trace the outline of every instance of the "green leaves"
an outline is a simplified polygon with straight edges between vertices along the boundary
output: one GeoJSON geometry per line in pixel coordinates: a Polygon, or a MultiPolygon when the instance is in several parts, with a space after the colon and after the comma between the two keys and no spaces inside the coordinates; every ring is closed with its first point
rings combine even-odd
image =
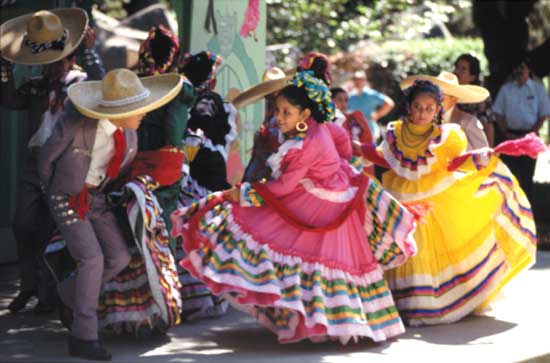
{"type": "Polygon", "coordinates": [[[378,42],[389,39],[414,39],[428,33],[435,25],[448,22],[451,15],[462,10],[470,5],[462,0],[353,0],[333,0],[329,1],[321,0],[296,1],[266,0],[267,6],[267,44],[280,44],[287,43],[298,47],[304,52],[315,50],[330,54],[340,50],[346,50],[349,46],[366,39],[378,42]]]}
{"type": "Polygon", "coordinates": [[[390,69],[396,79],[401,79],[413,74],[427,74],[436,75],[443,70],[452,71],[454,68],[454,62],[458,56],[464,53],[469,53],[480,59],[482,74],[487,74],[487,61],[484,55],[483,48],[483,41],[479,38],[460,38],[444,39],[439,38],[435,39],[414,40],[406,41],[389,41],[381,44],[382,51],[373,55],[369,60],[380,64],[390,69]]]}

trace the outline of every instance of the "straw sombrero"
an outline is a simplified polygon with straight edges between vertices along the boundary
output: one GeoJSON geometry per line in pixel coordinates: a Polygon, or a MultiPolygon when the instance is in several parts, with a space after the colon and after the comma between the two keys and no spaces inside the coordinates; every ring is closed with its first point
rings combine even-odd
{"type": "Polygon", "coordinates": [[[442,71],[437,77],[424,75],[409,76],[402,81],[400,85],[401,89],[404,90],[412,85],[414,81],[418,79],[430,81],[440,87],[442,91],[445,95],[457,97],[459,103],[478,103],[483,101],[489,97],[489,91],[483,87],[472,85],[460,85],[457,76],[450,72],[442,71]]]}
{"type": "Polygon", "coordinates": [[[68,96],[77,109],[85,116],[96,119],[118,119],[146,113],[162,106],[171,101],[181,90],[183,83],[183,79],[180,75],[173,73],[140,78],[130,70],[124,69],[114,69],[107,74],[102,81],[87,81],[74,84],[68,88],[68,96]]]}
{"type": "Polygon", "coordinates": [[[7,21],[0,26],[0,50],[2,57],[14,63],[32,65],[49,64],[63,59],[71,54],[78,46],[83,39],[88,22],[88,14],[81,8],[64,8],[62,9],[42,10],[35,13],[27,14],[7,21]]]}
{"type": "Polygon", "coordinates": [[[274,68],[267,70],[262,77],[264,81],[247,89],[234,98],[232,104],[237,108],[243,108],[260,100],[270,94],[278,91],[289,85],[292,78],[291,76],[285,76],[284,72],[278,68],[274,67],[274,68]]]}

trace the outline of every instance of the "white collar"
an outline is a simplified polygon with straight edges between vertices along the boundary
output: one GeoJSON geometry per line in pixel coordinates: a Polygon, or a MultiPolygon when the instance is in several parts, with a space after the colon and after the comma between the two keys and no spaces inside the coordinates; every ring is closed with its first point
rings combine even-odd
{"type": "Polygon", "coordinates": [[[104,131],[108,136],[112,136],[114,133],[118,128],[118,127],[113,124],[110,120],[106,119],[100,119],[99,121],[99,125],[104,131]]]}

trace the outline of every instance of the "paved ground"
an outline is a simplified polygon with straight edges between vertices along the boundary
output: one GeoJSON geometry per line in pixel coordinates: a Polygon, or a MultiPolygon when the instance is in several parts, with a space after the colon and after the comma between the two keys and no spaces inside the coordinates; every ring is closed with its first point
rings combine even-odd
{"type": "MultiPolygon", "coordinates": [[[[223,318],[178,326],[170,331],[169,337],[163,340],[137,341],[128,337],[103,337],[107,347],[112,351],[115,362],[172,362],[176,363],[199,362],[298,362],[308,363],[315,362],[332,363],[347,362],[443,362],[447,363],[508,362],[550,362],[550,252],[539,252],[537,265],[514,281],[505,292],[506,298],[499,302],[490,316],[472,317],[453,325],[408,329],[407,333],[394,340],[381,344],[365,341],[344,346],[335,343],[315,344],[307,342],[289,345],[279,345],[271,333],[260,327],[250,318],[236,311],[231,311],[223,318]]],[[[0,266],[0,362],[70,362],[79,361],[67,356],[65,343],[67,334],[53,315],[46,318],[36,318],[30,310],[13,315],[5,309],[9,300],[16,292],[15,270],[14,265],[0,266]]]]}

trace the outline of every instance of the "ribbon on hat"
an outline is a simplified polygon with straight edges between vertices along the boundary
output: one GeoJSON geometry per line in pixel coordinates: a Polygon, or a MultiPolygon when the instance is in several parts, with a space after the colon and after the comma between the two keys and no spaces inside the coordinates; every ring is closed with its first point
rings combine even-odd
{"type": "Polygon", "coordinates": [[[142,92],[133,96],[132,96],[125,98],[114,100],[107,100],[103,99],[99,100],[99,104],[104,107],[119,107],[124,106],[141,101],[145,99],[150,96],[150,92],[148,88],[144,88],[142,92]]]}
{"type": "Polygon", "coordinates": [[[292,79],[291,84],[297,87],[303,87],[305,90],[310,100],[317,104],[319,111],[324,115],[324,122],[329,122],[335,117],[335,109],[332,100],[330,90],[324,82],[313,75],[313,71],[303,71],[297,73],[295,77],[292,79]]]}
{"type": "Polygon", "coordinates": [[[26,33],[23,39],[23,44],[31,49],[31,53],[36,54],[50,49],[57,50],[63,50],[65,47],[65,43],[68,37],[69,32],[66,28],[63,32],[62,36],[58,39],[49,42],[43,43],[39,43],[33,42],[29,40],[26,33]]]}

